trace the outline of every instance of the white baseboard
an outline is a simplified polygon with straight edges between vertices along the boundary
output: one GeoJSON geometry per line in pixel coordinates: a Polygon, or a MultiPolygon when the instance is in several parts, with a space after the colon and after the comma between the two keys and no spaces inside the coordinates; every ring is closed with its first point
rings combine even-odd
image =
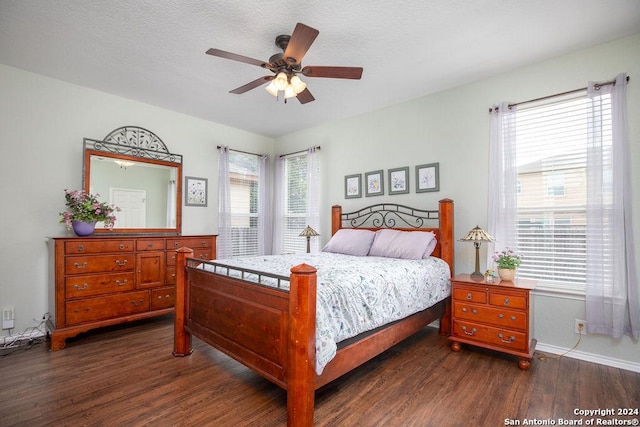
{"type": "MultiPolygon", "coordinates": [[[[626,361],[596,354],[576,350],[572,350],[563,356],[603,365],[631,371],[634,372],[640,373],[640,363],[626,361]]],[[[543,353],[549,353],[558,355],[566,353],[569,349],[537,342],[536,351],[539,351],[543,353]]]]}

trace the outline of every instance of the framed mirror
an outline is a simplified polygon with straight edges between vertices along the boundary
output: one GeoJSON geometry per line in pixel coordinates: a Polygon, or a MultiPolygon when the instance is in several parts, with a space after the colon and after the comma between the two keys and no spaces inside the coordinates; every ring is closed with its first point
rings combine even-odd
{"type": "MultiPolygon", "coordinates": [[[[114,130],[103,141],[84,138],[84,154],[83,187],[84,191],[93,194],[99,194],[101,200],[121,208],[115,214],[117,219],[112,231],[116,233],[172,233],[181,234],[182,156],[168,152],[164,143],[154,133],[142,128],[129,126],[114,130]]],[[[94,232],[102,233],[111,231],[98,225],[94,232]]]]}

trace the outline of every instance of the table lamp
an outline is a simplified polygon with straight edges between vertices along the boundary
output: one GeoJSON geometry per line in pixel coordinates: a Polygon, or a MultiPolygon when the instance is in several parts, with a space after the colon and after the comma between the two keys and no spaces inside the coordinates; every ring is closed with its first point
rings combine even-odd
{"type": "Polygon", "coordinates": [[[473,242],[476,251],[475,256],[475,271],[471,275],[471,279],[476,279],[483,280],[485,276],[480,272],[479,253],[480,246],[482,241],[491,242],[495,239],[485,231],[478,226],[476,226],[463,237],[459,241],[469,242],[473,242]]]}
{"type": "Polygon", "coordinates": [[[319,234],[312,228],[308,225],[307,226],[299,235],[300,236],[306,237],[307,241],[307,247],[306,252],[310,254],[310,238],[314,236],[319,236],[319,234]]]}

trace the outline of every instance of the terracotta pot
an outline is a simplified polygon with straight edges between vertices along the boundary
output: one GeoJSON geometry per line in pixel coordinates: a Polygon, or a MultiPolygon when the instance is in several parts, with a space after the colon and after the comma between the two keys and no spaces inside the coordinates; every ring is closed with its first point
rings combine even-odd
{"type": "Polygon", "coordinates": [[[498,271],[499,277],[500,275],[501,280],[506,281],[511,281],[515,278],[516,270],[516,269],[499,268],[498,271]]]}

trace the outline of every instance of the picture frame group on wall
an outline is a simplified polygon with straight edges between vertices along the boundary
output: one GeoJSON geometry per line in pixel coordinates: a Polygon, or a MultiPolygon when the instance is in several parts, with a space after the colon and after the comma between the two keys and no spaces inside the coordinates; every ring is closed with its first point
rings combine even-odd
{"type": "Polygon", "coordinates": [[[201,178],[185,176],[185,206],[207,207],[207,190],[208,182],[207,178],[201,178]]]}
{"type": "MultiPolygon", "coordinates": [[[[345,175],[345,199],[357,198],[362,197],[364,185],[364,195],[368,197],[384,195],[384,180],[385,182],[384,170],[380,169],[364,173],[364,182],[362,173],[345,175]]],[[[436,192],[440,190],[439,175],[439,163],[435,162],[415,166],[415,193],[436,192]]],[[[410,166],[391,168],[387,170],[387,175],[388,195],[406,194],[410,193],[410,166]]]]}

